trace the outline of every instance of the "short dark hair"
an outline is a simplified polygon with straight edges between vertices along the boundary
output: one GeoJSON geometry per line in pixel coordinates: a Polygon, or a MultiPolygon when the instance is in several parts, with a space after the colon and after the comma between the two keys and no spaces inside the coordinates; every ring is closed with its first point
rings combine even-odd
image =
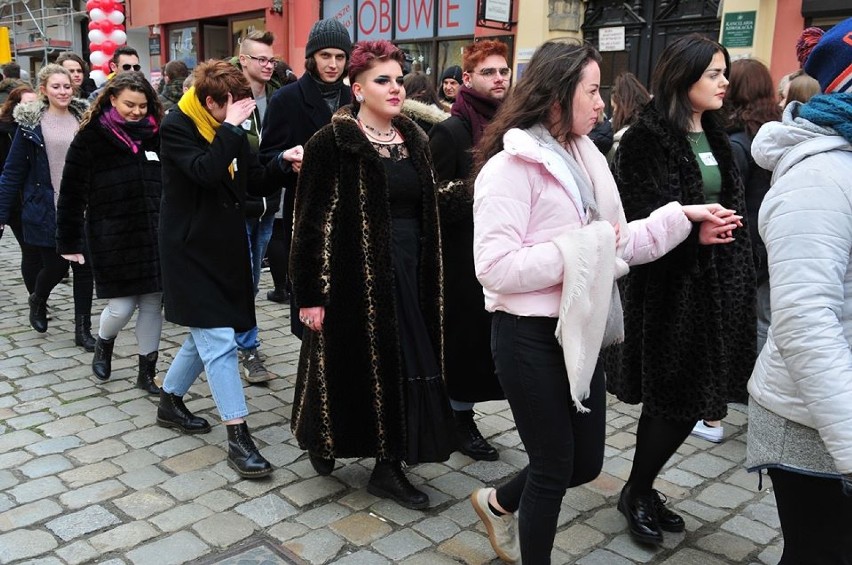
{"type": "Polygon", "coordinates": [[[197,98],[205,108],[206,97],[210,96],[216,104],[222,105],[226,103],[230,92],[234,101],[243,99],[252,96],[251,87],[242,72],[229,62],[211,59],[198,65],[194,72],[194,80],[193,84],[197,98]]]}
{"type": "Polygon", "coordinates": [[[440,106],[441,102],[435,88],[427,75],[422,72],[418,71],[404,76],[404,85],[406,92],[406,98],[427,104],[434,104],[440,106]]]}
{"type": "Polygon", "coordinates": [[[135,56],[139,58],[137,50],[127,45],[122,45],[115,50],[111,58],[111,62],[117,65],[120,56],[124,55],[135,56]]]}
{"type": "Polygon", "coordinates": [[[388,61],[396,61],[402,69],[405,63],[405,55],[398,47],[389,41],[385,40],[378,40],[374,41],[362,41],[354,44],[349,63],[348,77],[351,84],[355,83],[359,75],[369,70],[378,63],[388,61]]]}
{"type": "Polygon", "coordinates": [[[58,56],[55,63],[62,65],[63,62],[68,61],[72,61],[77,62],[80,66],[83,72],[87,74],[89,72],[89,68],[85,61],[80,56],[73,52],[69,51],[65,51],[58,56]]]}
{"type": "Polygon", "coordinates": [[[241,48],[245,41],[252,41],[256,42],[261,43],[268,46],[272,46],[274,42],[274,36],[271,32],[267,31],[253,30],[246,35],[240,42],[241,48]]]}
{"type": "Polygon", "coordinates": [[[21,74],[21,68],[19,64],[15,62],[11,62],[6,64],[2,67],[3,78],[20,78],[21,74]]]}
{"type": "Polygon", "coordinates": [[[164,66],[163,73],[170,81],[181,81],[189,75],[189,70],[187,66],[183,61],[177,60],[170,61],[164,66]]]}
{"type": "MultiPolygon", "coordinates": [[[[688,132],[693,112],[688,93],[692,86],[699,80],[710,64],[717,53],[722,53],[725,60],[725,76],[729,77],[731,64],[728,52],[721,44],[703,35],[693,33],[680,38],[666,47],[661,54],[655,67],[652,78],[653,103],[660,115],[676,129],[684,133],[688,132]]],[[[713,120],[717,111],[705,112],[713,120]]]]}

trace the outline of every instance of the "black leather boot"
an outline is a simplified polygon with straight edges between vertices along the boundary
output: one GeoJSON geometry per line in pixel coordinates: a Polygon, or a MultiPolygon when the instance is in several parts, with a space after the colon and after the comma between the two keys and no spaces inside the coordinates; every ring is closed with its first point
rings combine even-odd
{"type": "Polygon", "coordinates": [[[682,517],[671,510],[666,506],[667,498],[660,491],[652,490],[652,496],[654,501],[654,505],[659,527],[663,531],[676,533],[685,531],[685,523],[682,517]]]}
{"type": "Polygon", "coordinates": [[[109,339],[104,339],[98,336],[94,349],[94,354],[92,362],[92,371],[95,377],[100,380],[105,381],[109,379],[111,375],[111,361],[115,338],[109,339]]]}
{"type": "Polygon", "coordinates": [[[91,333],[91,319],[90,315],[79,315],[75,321],[75,345],[82,347],[88,352],[93,352],[95,349],[96,342],[91,333]]]}
{"type": "Polygon", "coordinates": [[[638,542],[646,544],[659,545],[664,541],[657,518],[655,503],[656,499],[653,493],[634,496],[630,491],[629,483],[622,489],[617,507],[627,520],[631,536],[638,542]]]}
{"type": "Polygon", "coordinates": [[[251,437],[246,422],[226,426],[228,439],[228,464],[242,477],[252,479],[268,476],[273,470],[271,465],[260,453],[251,437]]]}
{"type": "Polygon", "coordinates": [[[402,506],[412,509],[425,509],[429,503],[428,495],[417,489],[409,482],[398,461],[388,461],[376,460],[375,466],[368,483],[367,490],[372,494],[379,497],[392,499],[402,506]]]}
{"type": "Polygon", "coordinates": [[[335,464],[334,458],[328,459],[309,451],[308,454],[310,463],[319,476],[326,476],[331,474],[334,468],[335,464]]]}
{"type": "Polygon", "coordinates": [[[183,432],[189,434],[199,434],[209,432],[211,428],[208,422],[203,418],[195,416],[188,410],[184,404],[181,396],[174,395],[161,390],[157,414],[157,424],[162,427],[169,427],[178,429],[183,432]]]}
{"type": "Polygon", "coordinates": [[[454,411],[455,426],[460,451],[475,460],[496,461],[499,457],[498,452],[484,438],[478,429],[474,420],[474,415],[473,410],[459,411],[454,411]]]}
{"type": "Polygon", "coordinates": [[[284,289],[276,288],[267,292],[267,300],[279,303],[285,304],[289,303],[289,296],[288,292],[284,289]]]}
{"type": "Polygon", "coordinates": [[[156,364],[158,357],[158,352],[154,351],[145,355],[139,355],[139,366],[136,387],[146,391],[151,394],[160,394],[161,390],[154,382],[154,378],[156,374],[156,364]]]}
{"type": "Polygon", "coordinates": [[[46,308],[47,310],[46,300],[35,295],[34,293],[29,296],[28,302],[30,310],[29,315],[29,321],[32,328],[39,333],[46,333],[48,326],[46,308]]]}

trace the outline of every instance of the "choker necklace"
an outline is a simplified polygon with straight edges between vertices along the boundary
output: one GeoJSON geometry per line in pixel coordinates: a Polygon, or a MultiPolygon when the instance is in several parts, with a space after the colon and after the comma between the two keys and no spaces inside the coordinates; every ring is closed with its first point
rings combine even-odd
{"type": "Polygon", "coordinates": [[[358,119],[358,123],[364,128],[370,132],[372,132],[376,136],[371,135],[371,137],[378,138],[386,138],[391,139],[396,136],[396,129],[392,126],[390,132],[382,132],[358,119]]]}

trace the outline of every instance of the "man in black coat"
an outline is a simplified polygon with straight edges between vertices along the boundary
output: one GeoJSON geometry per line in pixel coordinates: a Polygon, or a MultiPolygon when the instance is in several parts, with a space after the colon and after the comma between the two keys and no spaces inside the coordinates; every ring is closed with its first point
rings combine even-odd
{"type": "MultiPolygon", "coordinates": [[[[305,74],[297,81],[281,88],[269,99],[264,124],[264,133],[260,146],[260,159],[264,161],[291,147],[304,145],[320,128],[330,123],[332,114],[341,107],[351,102],[351,91],[343,82],[348,66],[348,57],[351,50],[351,40],[345,27],[334,18],[317,21],[311,30],[306,46],[305,74]]],[[[285,178],[284,189],[282,226],[289,261],[289,250],[291,243],[296,186],[298,178],[299,165],[295,163],[292,173],[285,178]]],[[[290,297],[291,321],[291,330],[298,338],[302,337],[302,326],[298,319],[298,297],[290,297]]],[[[275,289],[279,294],[283,289],[275,289]]],[[[268,298],[280,298],[274,295],[268,298]]]]}
{"type": "MultiPolygon", "coordinates": [[[[491,315],[485,310],[483,290],[474,273],[472,190],[471,185],[464,199],[454,198],[460,192],[440,190],[441,207],[442,251],[444,270],[445,340],[445,377],[455,418],[460,451],[475,460],[498,460],[498,453],[484,438],[474,422],[473,408],[476,402],[505,398],[496,376],[490,348],[491,315]]],[[[464,48],[462,84],[451,110],[451,117],[435,125],[430,131],[430,144],[437,180],[445,185],[449,182],[469,182],[473,166],[472,150],[478,143],[485,127],[492,119],[508,90],[511,74],[507,61],[507,46],[499,41],[484,40],[464,48]]]]}

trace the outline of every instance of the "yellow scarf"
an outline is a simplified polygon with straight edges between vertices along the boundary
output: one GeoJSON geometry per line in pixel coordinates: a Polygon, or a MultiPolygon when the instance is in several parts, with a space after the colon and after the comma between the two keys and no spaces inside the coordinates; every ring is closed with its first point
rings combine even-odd
{"type": "MultiPolygon", "coordinates": [[[[217,130],[221,125],[201,104],[196,94],[194,86],[184,93],[178,103],[180,110],[192,120],[198,131],[205,139],[208,143],[212,143],[217,130]]],[[[234,179],[234,166],[232,161],[228,168],[231,178],[234,179]]]]}

